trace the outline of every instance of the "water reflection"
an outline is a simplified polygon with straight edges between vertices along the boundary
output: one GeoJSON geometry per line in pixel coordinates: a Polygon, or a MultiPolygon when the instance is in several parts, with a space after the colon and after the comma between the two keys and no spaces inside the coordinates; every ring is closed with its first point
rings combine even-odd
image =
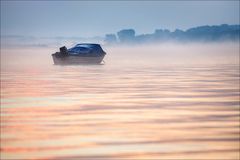
{"type": "Polygon", "coordinates": [[[123,68],[119,66],[110,64],[99,66],[55,66],[49,63],[48,67],[22,68],[1,71],[1,158],[5,159],[9,158],[36,159],[44,158],[49,159],[61,159],[72,158],[93,159],[100,158],[107,159],[132,158],[137,159],[162,158],[207,159],[211,158],[216,159],[222,158],[233,159],[239,159],[239,70],[236,65],[228,64],[192,66],[170,66],[170,67],[155,65],[150,66],[132,65],[123,68]]]}

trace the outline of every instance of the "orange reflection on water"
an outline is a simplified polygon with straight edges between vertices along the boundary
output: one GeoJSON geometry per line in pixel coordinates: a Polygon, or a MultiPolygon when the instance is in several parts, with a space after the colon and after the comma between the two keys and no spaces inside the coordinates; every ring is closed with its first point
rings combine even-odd
{"type": "Polygon", "coordinates": [[[229,159],[239,159],[239,68],[233,64],[206,65],[172,66],[167,67],[156,64],[147,65],[128,64],[124,67],[115,65],[108,59],[109,64],[98,66],[56,66],[49,64],[43,67],[39,66],[32,68],[16,68],[6,69],[1,72],[1,124],[1,159],[13,158],[30,159],[66,159],[71,158],[94,159],[98,158],[109,159],[127,158],[132,159],[175,159],[218,159],[223,157],[229,159]]]}

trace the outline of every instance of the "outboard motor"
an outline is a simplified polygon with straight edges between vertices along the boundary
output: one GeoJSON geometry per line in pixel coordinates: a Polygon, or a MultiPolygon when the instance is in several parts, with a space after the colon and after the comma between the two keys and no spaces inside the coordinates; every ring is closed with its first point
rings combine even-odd
{"type": "Polygon", "coordinates": [[[68,55],[68,51],[66,47],[64,46],[60,48],[60,54],[64,56],[67,56],[68,55]]]}

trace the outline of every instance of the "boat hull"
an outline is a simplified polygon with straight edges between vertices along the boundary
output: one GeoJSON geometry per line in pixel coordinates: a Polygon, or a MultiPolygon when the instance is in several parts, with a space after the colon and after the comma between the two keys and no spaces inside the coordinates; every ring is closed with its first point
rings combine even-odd
{"type": "Polygon", "coordinates": [[[54,54],[52,54],[53,61],[55,65],[70,65],[87,64],[100,64],[102,62],[105,55],[101,56],[94,57],[76,56],[71,56],[71,55],[63,57],[58,57],[54,54]]]}

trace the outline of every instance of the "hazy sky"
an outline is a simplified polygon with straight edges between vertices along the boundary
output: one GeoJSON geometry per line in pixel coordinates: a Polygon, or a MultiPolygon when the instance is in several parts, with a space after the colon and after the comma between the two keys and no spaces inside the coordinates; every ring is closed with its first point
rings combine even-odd
{"type": "Polygon", "coordinates": [[[146,33],[151,33],[158,28],[166,28],[174,31],[177,28],[185,30],[185,29],[201,25],[217,25],[225,23],[230,24],[239,24],[239,1],[167,1],[102,1],[98,2],[94,1],[16,1],[1,1],[1,35],[12,35],[45,36],[65,36],[69,37],[74,36],[86,37],[97,36],[101,36],[107,33],[115,33],[121,29],[130,28],[135,29],[137,34],[146,33]]]}

